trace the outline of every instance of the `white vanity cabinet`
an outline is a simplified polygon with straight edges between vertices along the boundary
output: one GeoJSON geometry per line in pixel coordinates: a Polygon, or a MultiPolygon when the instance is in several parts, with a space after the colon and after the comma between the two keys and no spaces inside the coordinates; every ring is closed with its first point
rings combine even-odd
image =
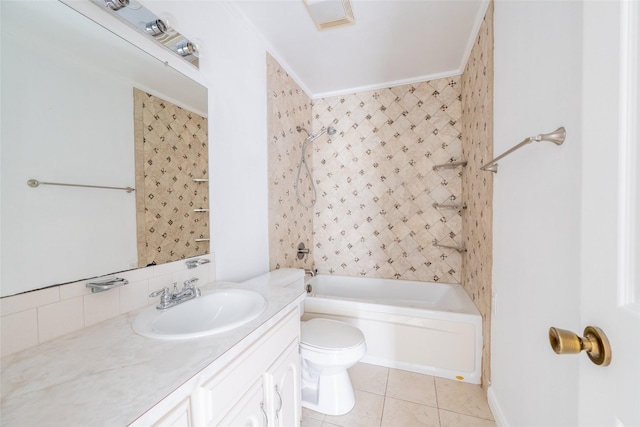
{"type": "Polygon", "coordinates": [[[271,367],[264,376],[265,396],[270,398],[266,407],[272,412],[267,412],[269,422],[269,427],[274,426],[287,427],[298,426],[300,422],[301,403],[300,370],[300,364],[299,343],[291,343],[287,349],[275,363],[271,367]]]}
{"type": "Polygon", "coordinates": [[[262,427],[283,426],[289,427],[299,425],[301,408],[300,395],[300,357],[299,353],[300,319],[299,307],[295,306],[264,332],[252,340],[239,343],[226,354],[198,373],[189,381],[132,424],[138,426],[182,427],[221,426],[258,426],[262,427]]]}

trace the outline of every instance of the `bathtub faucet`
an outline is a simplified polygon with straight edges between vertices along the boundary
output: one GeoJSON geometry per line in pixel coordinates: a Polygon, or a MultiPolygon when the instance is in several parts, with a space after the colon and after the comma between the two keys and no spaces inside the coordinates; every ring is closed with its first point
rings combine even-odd
{"type": "Polygon", "coordinates": [[[307,274],[314,278],[315,274],[316,276],[318,271],[317,269],[305,269],[305,274],[307,274]]]}

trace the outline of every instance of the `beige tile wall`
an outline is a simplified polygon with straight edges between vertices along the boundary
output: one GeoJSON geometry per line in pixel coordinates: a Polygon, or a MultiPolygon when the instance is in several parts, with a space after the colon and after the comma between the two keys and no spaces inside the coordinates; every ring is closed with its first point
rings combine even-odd
{"type": "Polygon", "coordinates": [[[143,267],[153,263],[159,264],[209,253],[209,241],[195,241],[209,238],[209,211],[198,212],[194,209],[208,209],[208,182],[194,182],[193,179],[208,179],[208,119],[165,100],[134,88],[134,128],[135,139],[137,235],[138,266],[143,267]]]}
{"type": "MultiPolygon", "coordinates": [[[[86,286],[86,280],[11,296],[0,299],[0,357],[4,357],[32,347],[36,345],[146,306],[158,302],[158,298],[147,298],[151,292],[167,287],[171,288],[174,282],[180,284],[185,280],[197,277],[201,285],[215,280],[215,266],[213,262],[190,269],[186,269],[185,260],[124,272],[116,275],[128,280],[129,284],[104,292],[94,294],[86,286]]],[[[213,261],[213,255],[206,255],[198,258],[207,258],[213,261]]]]}
{"type": "Polygon", "coordinates": [[[468,210],[463,219],[463,227],[464,243],[467,250],[463,258],[463,269],[462,284],[477,306],[483,316],[483,336],[484,340],[482,382],[486,386],[490,380],[491,287],[492,271],[492,213],[493,173],[479,170],[480,166],[493,158],[493,1],[489,6],[461,80],[463,115],[463,154],[468,163],[462,175],[462,199],[468,206],[468,210]]]}
{"type": "MultiPolygon", "coordinates": [[[[270,270],[288,267],[311,268],[313,264],[313,255],[309,255],[301,260],[297,258],[296,253],[299,242],[304,244],[306,248],[311,248],[313,236],[313,209],[306,209],[296,201],[295,183],[298,164],[301,158],[301,149],[306,133],[296,132],[296,126],[301,126],[312,132],[312,121],[311,99],[304,92],[271,56],[267,55],[267,90],[268,140],[269,239],[270,270]]],[[[305,204],[311,204],[310,178],[304,169],[300,176],[300,195],[305,204]]],[[[312,150],[307,150],[306,157],[310,165],[312,161],[312,150]]]]}
{"type": "Polygon", "coordinates": [[[314,129],[332,125],[339,131],[335,136],[319,138],[314,145],[314,178],[317,184],[319,197],[314,214],[314,260],[319,271],[324,273],[456,283],[460,282],[461,256],[456,250],[434,247],[435,242],[452,246],[462,245],[462,218],[459,209],[435,209],[433,203],[459,203],[461,194],[460,170],[433,171],[433,165],[461,160],[462,155],[461,136],[461,107],[459,77],[454,77],[415,84],[322,99],[314,102],[314,129]]]}
{"type": "MultiPolygon", "coordinates": [[[[459,209],[435,209],[433,203],[461,203],[461,173],[460,169],[433,171],[433,165],[461,160],[461,103],[458,77],[312,101],[273,59],[268,56],[268,104],[270,268],[315,266],[321,273],[460,283],[462,257],[456,250],[433,247],[434,242],[452,246],[462,246],[462,217],[459,209]],[[313,162],[313,179],[317,189],[317,203],[313,209],[307,209],[297,203],[294,187],[301,146],[306,134],[295,132],[295,126],[301,124],[314,134],[323,127],[334,126],[338,132],[332,136],[324,135],[308,146],[307,159],[313,162]],[[300,241],[312,250],[311,256],[302,261],[295,259],[295,249],[300,241]]],[[[307,205],[312,199],[309,177],[304,170],[300,178],[301,197],[307,205]]]]}

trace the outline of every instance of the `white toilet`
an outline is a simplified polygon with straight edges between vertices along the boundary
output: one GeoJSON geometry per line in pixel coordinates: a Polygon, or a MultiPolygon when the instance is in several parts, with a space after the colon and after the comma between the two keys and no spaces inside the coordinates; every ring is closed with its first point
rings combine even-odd
{"type": "MultiPolygon", "coordinates": [[[[327,415],[343,415],[350,411],[355,404],[353,389],[347,370],[363,358],[366,353],[366,345],[364,336],[358,328],[343,322],[321,318],[316,318],[301,322],[301,342],[302,406],[327,415]]],[[[279,269],[245,282],[258,285],[260,284],[272,286],[293,287],[304,289],[304,271],[299,269],[279,269]]],[[[302,306],[301,312],[305,311],[302,306]]]]}

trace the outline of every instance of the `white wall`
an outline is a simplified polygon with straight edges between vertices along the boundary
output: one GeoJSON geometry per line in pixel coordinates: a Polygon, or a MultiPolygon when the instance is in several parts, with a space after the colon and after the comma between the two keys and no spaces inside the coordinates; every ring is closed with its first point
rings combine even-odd
{"type": "MultiPolygon", "coordinates": [[[[131,187],[135,186],[132,139],[133,125],[132,86],[139,86],[130,76],[106,72],[102,64],[69,55],[57,45],[51,36],[45,40],[28,31],[20,8],[14,7],[12,1],[3,5],[3,17],[14,25],[5,25],[2,43],[2,102],[5,107],[2,118],[2,243],[3,249],[1,286],[3,296],[52,285],[136,267],[135,194],[126,192],[56,187],[28,188],[27,179],[56,182],[131,187]]],[[[51,17],[61,9],[66,12],[64,7],[50,9],[51,17]]]]}
{"type": "Polygon", "coordinates": [[[560,426],[577,425],[578,397],[578,361],[571,357],[555,355],[549,346],[547,329],[551,326],[579,330],[581,128],[581,88],[582,6],[581,2],[497,1],[495,7],[495,114],[494,154],[498,155],[526,137],[552,131],[561,125],[567,129],[567,139],[561,147],[548,142],[533,143],[502,160],[494,182],[494,220],[493,287],[495,298],[492,325],[492,378],[489,396],[500,425],[516,426],[560,426]]]}
{"type": "Polygon", "coordinates": [[[184,35],[201,40],[200,77],[209,90],[209,113],[211,244],[216,260],[217,280],[243,280],[268,271],[268,233],[266,107],[266,51],[262,39],[255,34],[241,17],[223,2],[173,1],[145,1],[143,5],[158,14],[169,13],[175,17],[179,31],[184,35]]]}

